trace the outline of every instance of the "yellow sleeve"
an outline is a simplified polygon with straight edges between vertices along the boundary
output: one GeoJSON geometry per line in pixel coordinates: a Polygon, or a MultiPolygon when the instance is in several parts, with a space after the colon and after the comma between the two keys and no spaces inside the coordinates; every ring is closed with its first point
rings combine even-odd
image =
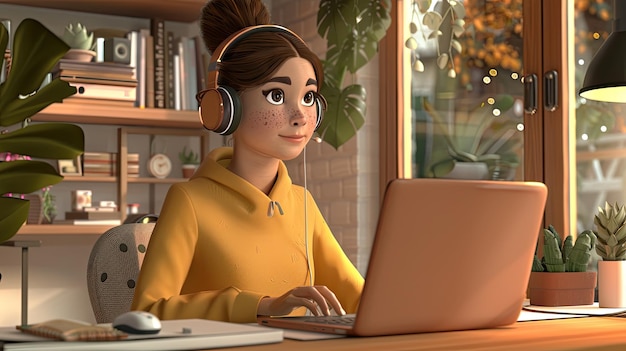
{"type": "Polygon", "coordinates": [[[324,285],[334,292],[340,302],[347,313],[356,313],[364,283],[364,279],[349,259],[332,233],[329,227],[317,207],[315,205],[315,230],[313,252],[314,257],[315,279],[315,285],[324,285]]]}
{"type": "Polygon", "coordinates": [[[235,287],[229,287],[221,290],[182,293],[186,279],[203,279],[203,277],[188,277],[188,272],[194,258],[195,247],[198,239],[198,230],[196,213],[189,195],[181,186],[173,185],[167,193],[162,210],[150,240],[138,280],[132,305],[132,310],[144,310],[152,313],[161,319],[184,319],[197,318],[236,322],[255,322],[258,303],[263,296],[252,292],[241,291],[235,287]]]}

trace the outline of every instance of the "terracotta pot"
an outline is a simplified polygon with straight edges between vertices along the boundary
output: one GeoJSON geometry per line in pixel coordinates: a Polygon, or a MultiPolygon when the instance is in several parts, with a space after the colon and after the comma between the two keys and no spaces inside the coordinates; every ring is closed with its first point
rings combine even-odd
{"type": "Polygon", "coordinates": [[[183,177],[186,178],[190,178],[195,172],[198,166],[197,165],[189,164],[184,164],[183,166],[182,164],[182,169],[183,177]]]}
{"type": "Polygon", "coordinates": [[[529,281],[529,296],[531,305],[544,306],[560,306],[591,305],[594,303],[594,292],[597,276],[596,272],[532,272],[529,281]]]}
{"type": "Polygon", "coordinates": [[[602,260],[598,262],[598,297],[599,307],[614,308],[622,308],[626,307],[626,261],[606,261],[602,260]]]}

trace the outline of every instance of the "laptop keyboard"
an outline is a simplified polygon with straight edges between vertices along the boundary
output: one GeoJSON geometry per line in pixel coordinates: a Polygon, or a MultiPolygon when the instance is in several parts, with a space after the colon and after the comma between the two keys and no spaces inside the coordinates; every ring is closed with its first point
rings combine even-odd
{"type": "Polygon", "coordinates": [[[318,316],[310,317],[304,321],[308,322],[327,324],[342,325],[350,326],[354,324],[355,319],[355,315],[346,315],[342,316],[318,316]]]}

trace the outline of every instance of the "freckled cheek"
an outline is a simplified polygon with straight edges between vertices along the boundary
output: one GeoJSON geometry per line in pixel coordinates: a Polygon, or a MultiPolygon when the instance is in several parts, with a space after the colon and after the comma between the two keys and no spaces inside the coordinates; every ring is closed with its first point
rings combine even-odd
{"type": "Polygon", "coordinates": [[[281,111],[273,110],[269,110],[265,111],[258,111],[250,115],[250,123],[252,127],[257,128],[275,129],[279,129],[283,127],[288,124],[288,119],[285,113],[281,111]]]}

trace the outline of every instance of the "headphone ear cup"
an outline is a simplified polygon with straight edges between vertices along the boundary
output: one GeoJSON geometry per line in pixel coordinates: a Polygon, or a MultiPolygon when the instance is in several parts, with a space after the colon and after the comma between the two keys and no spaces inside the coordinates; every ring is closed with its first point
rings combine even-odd
{"type": "Polygon", "coordinates": [[[323,117],[325,109],[325,106],[322,101],[318,98],[316,98],[315,101],[317,115],[316,116],[316,121],[315,130],[317,130],[321,124],[323,117]]]}
{"type": "Polygon", "coordinates": [[[239,125],[241,113],[241,105],[239,97],[235,89],[226,86],[219,86],[215,89],[208,89],[204,93],[200,102],[199,112],[201,121],[204,127],[209,130],[224,135],[232,134],[239,125]]]}
{"type": "Polygon", "coordinates": [[[217,89],[222,96],[223,108],[223,119],[219,129],[216,132],[223,135],[231,135],[237,128],[241,119],[242,108],[239,96],[236,90],[228,86],[219,86],[217,89]]]}

